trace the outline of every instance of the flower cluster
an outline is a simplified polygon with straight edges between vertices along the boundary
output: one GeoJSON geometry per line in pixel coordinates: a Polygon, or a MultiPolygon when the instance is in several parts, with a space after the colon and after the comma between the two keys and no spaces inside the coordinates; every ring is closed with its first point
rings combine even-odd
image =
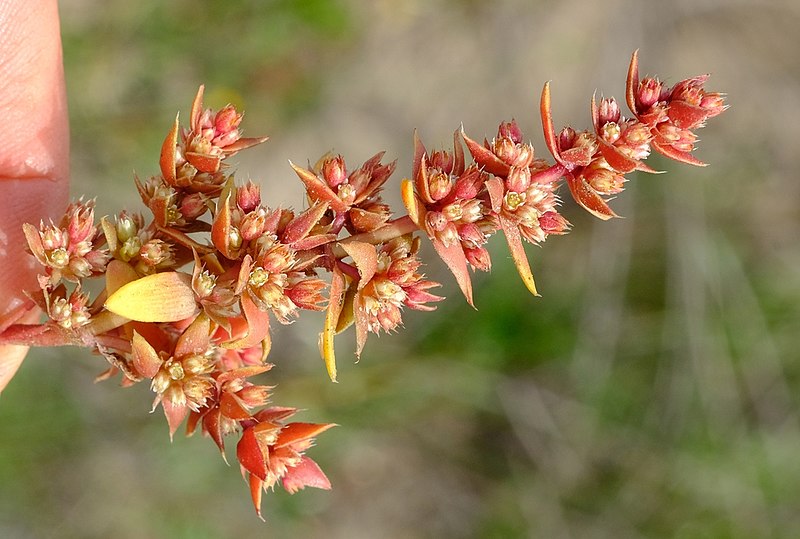
{"type": "Polygon", "coordinates": [[[415,133],[411,177],[400,184],[406,215],[395,216],[380,194],[397,162],[383,163],[383,152],[350,169],[341,155],[326,155],[307,167],[290,164],[306,191],[307,207],[301,211],[266,205],[257,184],[235,182],[227,160],[237,152],[267,141],[266,137],[244,138],[239,128],[243,116],[231,104],[218,111],[203,108],[203,87],[194,99],[187,128],[176,118],[162,145],[158,174],[134,183],[151,217],[125,211],[95,222],[93,201],[72,203],[59,222],[23,227],[30,251],[43,268],[29,309],[40,308],[49,318],[42,324],[14,324],[24,314],[20,309],[0,320],[0,342],[34,345],[79,345],[93,348],[111,364],[97,379],[120,376],[123,387],[145,381],[154,392],[153,409],[162,408],[172,437],[185,422],[188,435],[198,430],[213,440],[226,459],[225,438],[238,435],[236,454],[259,516],[262,491],[280,482],[290,494],[304,487],[331,488],[326,475],[305,453],[330,425],[288,421],[298,410],[271,404],[272,387],[255,380],[269,371],[270,320],[288,324],[304,311],[326,311],[319,348],[330,378],[336,381],[335,335],[354,325],[357,355],[361,355],[369,334],[400,329],[404,310],[432,311],[443,298],[430,291],[440,285],[424,277],[418,250],[425,238],[452,273],[466,300],[473,305],[471,270],[489,271],[492,264],[486,243],[501,230],[525,287],[538,294],[523,243],[541,244],[551,235],[567,234],[571,226],[559,209],[558,190],[563,181],[578,204],[602,220],[616,216],[604,197],[622,192],[627,174],[637,171],[655,172],[644,163],[652,149],[685,164],[702,165],[693,155],[697,129],[726,108],[721,94],[704,91],[705,76],[686,79],[667,89],[657,78],[639,79],[637,54],[632,55],[625,97],[634,117],[624,118],[615,99],[591,99],[592,131],[555,130],[550,110],[550,86],[545,84],[539,104],[546,144],[554,163],[538,157],[515,121],[501,122],[495,138],[480,143],[457,129],[452,150],[429,151],[415,133]],[[83,282],[94,277],[103,279],[102,292],[92,300],[83,282]]]}

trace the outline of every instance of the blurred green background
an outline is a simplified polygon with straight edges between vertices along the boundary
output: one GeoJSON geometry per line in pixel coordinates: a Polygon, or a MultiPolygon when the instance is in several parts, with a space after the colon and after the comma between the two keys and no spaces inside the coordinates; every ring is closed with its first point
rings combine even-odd
{"type": "Polygon", "coordinates": [[[536,105],[543,81],[552,80],[556,125],[589,126],[588,101],[594,90],[622,98],[629,53],[640,47],[641,70],[670,82],[711,71],[710,89],[728,92],[731,109],[702,131],[698,156],[713,166],[697,169],[652,158],[667,175],[636,175],[612,205],[625,219],[599,223],[565,199],[564,212],[575,230],[529,251],[542,298],[531,298],[517,278],[500,237],[493,242],[494,271],[476,278],[477,312],[466,306],[442,265],[431,257],[427,270],[450,299],[434,314],[407,312],[404,331],[370,340],[358,365],[349,362],[352,334],[338,338],[340,384],[328,382],[315,346],[322,318],[306,315],[292,327],[277,327],[268,384],[275,383],[274,402],[304,409],[301,420],[339,423],[310,452],[332,479],[334,490],[265,495],[266,526],[256,518],[237,468],[226,467],[210,441],[177,437],[170,445],[163,416],[147,414],[152,397],[146,386],[122,390],[113,382],[91,383],[105,364],[81,350],[34,350],[0,401],[0,537],[165,538],[177,537],[479,538],[800,538],[800,424],[798,413],[800,326],[800,188],[796,165],[800,136],[800,8],[794,0],[579,1],[355,0],[180,1],[64,0],[60,4],[72,130],[73,194],[97,195],[101,214],[134,207],[133,173],[155,173],[159,148],[177,108],[185,115],[198,85],[205,82],[210,107],[233,102],[246,110],[245,129],[251,135],[269,134],[270,142],[239,157],[239,177],[260,181],[268,203],[301,206],[303,193],[286,160],[303,163],[333,149],[354,166],[381,149],[399,160],[397,179],[409,174],[414,127],[429,147],[447,146],[461,121],[472,138],[492,137],[500,120],[516,118],[544,156],[536,105]]]}

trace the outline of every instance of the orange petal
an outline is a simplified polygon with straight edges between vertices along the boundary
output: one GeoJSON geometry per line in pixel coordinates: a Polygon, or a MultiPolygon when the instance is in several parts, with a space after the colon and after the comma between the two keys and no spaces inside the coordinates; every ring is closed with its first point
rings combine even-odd
{"type": "Polygon", "coordinates": [[[416,180],[421,170],[423,157],[426,155],[426,149],[418,135],[416,128],[413,134],[414,154],[412,168],[412,177],[416,180]]]}
{"type": "Polygon", "coordinates": [[[109,296],[105,304],[105,308],[114,313],[129,319],[144,322],[174,322],[186,319],[199,311],[191,285],[191,277],[187,274],[176,272],[165,272],[146,276],[126,284],[109,296]]]}
{"type": "Polygon", "coordinates": [[[356,355],[359,359],[364,347],[368,336],[369,324],[368,314],[364,305],[362,294],[358,292],[356,292],[353,297],[353,316],[356,334],[356,355]]]}
{"type": "Polygon", "coordinates": [[[621,174],[626,174],[637,169],[638,161],[634,160],[620,152],[616,147],[598,138],[599,148],[608,165],[621,174]]]}
{"type": "Polygon", "coordinates": [[[494,177],[485,182],[488,194],[489,194],[492,211],[499,213],[501,209],[503,196],[505,188],[501,179],[494,177]]]}
{"type": "Polygon", "coordinates": [[[239,139],[235,142],[223,148],[224,153],[229,154],[237,152],[257,145],[267,141],[270,137],[265,136],[263,137],[244,137],[239,139]]]}
{"type": "Polygon", "coordinates": [[[264,519],[261,512],[261,504],[264,484],[263,480],[252,474],[250,474],[248,480],[251,497],[258,517],[263,521],[264,519]]]}
{"type": "Polygon", "coordinates": [[[103,216],[101,219],[101,228],[106,239],[110,253],[115,253],[117,249],[118,245],[118,238],[116,230],[116,227],[112,224],[107,216],[103,216]]]}

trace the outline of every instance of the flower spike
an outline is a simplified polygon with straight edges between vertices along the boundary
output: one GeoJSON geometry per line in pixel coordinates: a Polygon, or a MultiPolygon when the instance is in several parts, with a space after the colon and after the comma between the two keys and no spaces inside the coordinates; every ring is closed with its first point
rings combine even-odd
{"type": "Polygon", "coordinates": [[[628,70],[624,96],[633,116],[624,118],[616,99],[591,96],[590,130],[554,129],[550,81],[543,85],[538,107],[550,161],[537,156],[515,120],[501,122],[493,139],[468,137],[463,125],[453,132],[453,150],[429,150],[415,130],[409,176],[399,183],[405,214],[395,215],[381,193],[398,165],[377,152],[356,167],[332,151],[305,168],[288,162],[306,192],[302,209],[269,206],[256,182],[236,182],[228,159],[240,151],[267,141],[267,137],[245,138],[240,128],[244,116],[230,104],[217,111],[203,108],[204,86],[198,87],[186,125],[176,115],[161,145],[156,175],[134,179],[134,185],[149,214],[125,212],[94,221],[94,201],[74,201],[59,220],[22,225],[30,255],[40,266],[36,289],[25,291],[30,300],[0,317],[0,344],[89,347],[109,363],[96,380],[119,377],[122,388],[145,382],[154,394],[151,411],[161,406],[171,439],[185,421],[187,436],[198,431],[212,440],[225,460],[225,440],[236,439],[235,455],[260,519],[263,491],[280,484],[290,494],[307,487],[331,489],[330,480],[307,452],[332,424],[291,421],[298,409],[271,404],[274,387],[260,380],[269,375],[272,319],[288,325],[305,311],[325,311],[318,347],[329,379],[337,381],[334,336],[354,325],[356,358],[360,358],[370,334],[399,332],[406,310],[433,311],[444,298],[433,293],[440,284],[424,277],[422,243],[427,240],[452,275],[468,304],[474,306],[472,271],[491,271],[492,263],[487,241],[501,230],[522,283],[532,295],[539,295],[524,243],[540,245],[550,236],[568,234],[571,225],[561,213],[558,191],[564,183],[578,205],[603,221],[617,216],[607,200],[621,192],[633,171],[656,172],[644,163],[652,149],[681,163],[704,165],[695,155],[696,130],[728,108],[721,93],[705,91],[708,75],[687,78],[668,88],[656,77],[640,78],[638,51],[633,52],[628,70]],[[24,323],[38,308],[47,319],[41,323],[24,323]]]}

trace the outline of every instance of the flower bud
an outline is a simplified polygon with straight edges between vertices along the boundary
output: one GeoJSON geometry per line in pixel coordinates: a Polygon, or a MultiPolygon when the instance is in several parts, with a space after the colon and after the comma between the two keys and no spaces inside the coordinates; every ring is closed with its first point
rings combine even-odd
{"type": "Polygon", "coordinates": [[[377,320],[381,327],[386,331],[393,331],[402,321],[402,317],[400,309],[396,305],[390,304],[386,304],[377,314],[377,320]]]}
{"type": "Polygon", "coordinates": [[[321,293],[326,286],[325,282],[317,278],[307,278],[296,283],[286,290],[286,294],[294,304],[302,308],[313,310],[322,310],[321,304],[326,300],[321,293]]]}
{"type": "Polygon", "coordinates": [[[430,196],[435,201],[441,200],[447,196],[452,189],[453,184],[449,175],[441,172],[434,172],[429,178],[428,180],[430,196]]]}
{"type": "Polygon", "coordinates": [[[242,239],[246,241],[252,240],[262,235],[265,230],[267,213],[264,208],[258,208],[258,209],[245,215],[240,223],[239,227],[242,239]]]}
{"type": "Polygon", "coordinates": [[[526,166],[522,167],[511,167],[506,182],[506,189],[513,192],[522,193],[526,191],[530,185],[531,179],[530,169],[526,166]]]}
{"type": "Polygon", "coordinates": [[[454,157],[449,152],[441,151],[434,151],[430,156],[428,161],[430,169],[437,169],[447,175],[454,173],[455,163],[454,157]]]}
{"type": "Polygon", "coordinates": [[[74,257],[70,259],[69,268],[75,276],[79,278],[82,278],[90,276],[92,272],[92,268],[90,263],[86,259],[82,257],[74,257]]]}
{"type": "Polygon", "coordinates": [[[239,208],[246,213],[253,211],[261,204],[260,187],[252,182],[250,179],[246,184],[237,188],[236,193],[236,201],[239,208]]]}
{"type": "Polygon", "coordinates": [[[439,231],[437,235],[444,245],[448,247],[454,244],[459,241],[459,238],[457,228],[455,224],[451,222],[448,222],[443,230],[439,231]]]}
{"type": "Polygon", "coordinates": [[[148,265],[154,267],[170,260],[172,256],[171,248],[168,244],[161,240],[155,239],[151,239],[142,246],[139,252],[139,254],[143,262],[148,265]]]}
{"type": "Polygon", "coordinates": [[[601,126],[609,122],[614,123],[619,122],[621,113],[619,106],[614,98],[602,98],[598,108],[598,121],[601,126]]]}
{"type": "Polygon", "coordinates": [[[483,247],[476,247],[474,248],[467,248],[464,250],[468,263],[475,269],[486,272],[490,271],[491,267],[491,260],[489,252],[483,247]]]}
{"type": "Polygon", "coordinates": [[[326,159],[322,165],[322,175],[328,185],[334,189],[347,180],[347,176],[344,159],[341,155],[339,155],[326,159]]]}
{"type": "Polygon", "coordinates": [[[85,205],[79,204],[73,209],[69,220],[68,229],[69,238],[71,243],[78,243],[84,241],[91,241],[95,232],[93,207],[92,203],[85,205]]]}
{"type": "Polygon", "coordinates": [[[619,193],[623,190],[624,177],[613,170],[602,166],[590,166],[584,171],[583,176],[592,188],[599,193],[607,195],[619,193]]]}
{"type": "Polygon", "coordinates": [[[195,220],[204,214],[208,209],[207,203],[208,199],[203,193],[193,193],[186,196],[181,200],[179,211],[184,218],[190,220],[195,220]]]}
{"type": "Polygon", "coordinates": [[[640,81],[638,90],[635,97],[637,105],[643,109],[647,109],[659,101],[662,90],[662,83],[656,78],[646,77],[640,81]]]}
{"type": "Polygon", "coordinates": [[[486,243],[486,237],[477,224],[473,223],[468,223],[458,227],[459,236],[461,239],[462,243],[465,247],[474,248],[486,243]]]}
{"type": "Polygon", "coordinates": [[[268,402],[271,388],[267,386],[255,385],[250,385],[237,392],[237,395],[245,405],[247,408],[256,408],[264,405],[268,402]]]}
{"type": "Polygon", "coordinates": [[[50,302],[48,313],[50,318],[62,327],[69,329],[71,326],[71,314],[72,312],[71,307],[65,298],[57,297],[50,302]]]}
{"type": "Polygon", "coordinates": [[[120,242],[125,242],[136,235],[138,231],[138,226],[134,220],[124,212],[116,219],[116,230],[117,236],[120,242]]]}
{"type": "Polygon", "coordinates": [[[475,166],[471,166],[456,180],[454,188],[455,197],[464,200],[474,199],[478,194],[483,186],[486,179],[486,174],[481,171],[475,166]]]}
{"type": "Polygon", "coordinates": [[[498,138],[505,138],[510,140],[514,144],[521,144],[523,138],[522,133],[514,119],[509,122],[503,122],[499,125],[498,132],[498,138]]]}
{"type": "Polygon", "coordinates": [[[565,218],[555,211],[548,211],[539,216],[538,222],[543,231],[548,234],[564,234],[569,230],[570,224],[565,218]]]}
{"type": "Polygon", "coordinates": [[[63,233],[60,229],[53,226],[50,226],[45,229],[43,233],[40,233],[43,247],[45,251],[52,251],[61,248],[66,247],[66,239],[63,233]]]}
{"type": "Polygon", "coordinates": [[[447,219],[441,212],[435,211],[431,211],[426,214],[426,223],[430,229],[438,232],[443,230],[448,223],[447,219]]]}
{"type": "Polygon", "coordinates": [[[558,136],[558,147],[562,150],[572,148],[575,140],[576,134],[575,130],[569,126],[562,129],[558,136]]]}

